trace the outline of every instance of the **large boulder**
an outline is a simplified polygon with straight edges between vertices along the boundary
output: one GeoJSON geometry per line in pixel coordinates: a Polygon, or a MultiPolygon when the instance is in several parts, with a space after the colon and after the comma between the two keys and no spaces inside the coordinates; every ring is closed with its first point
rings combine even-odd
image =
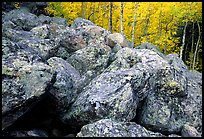
{"type": "MultiPolygon", "coordinates": [[[[196,128],[200,133],[202,128],[201,122],[202,118],[202,106],[201,108],[202,99],[201,86],[192,79],[193,78],[189,79],[188,72],[184,72],[185,68],[182,68],[182,66],[177,64],[182,62],[179,58],[176,58],[177,61],[172,61],[171,64],[175,63],[175,65],[171,67],[169,74],[165,73],[159,77],[160,79],[157,78],[156,85],[153,93],[152,93],[144,100],[143,105],[141,109],[140,115],[137,121],[142,125],[149,129],[156,131],[159,131],[166,134],[175,133],[179,133],[184,125],[188,122],[196,128]]],[[[197,76],[199,75],[194,75],[197,76]]]]}
{"type": "Polygon", "coordinates": [[[66,60],[77,70],[78,70],[81,76],[81,87],[79,88],[82,88],[88,84],[91,80],[101,73],[107,67],[109,58],[110,50],[110,49],[107,45],[101,44],[97,44],[93,46],[88,46],[82,49],[76,51],[66,60]]]}
{"type": "Polygon", "coordinates": [[[13,10],[5,14],[3,20],[2,18],[2,22],[9,21],[10,21],[19,26],[22,27],[23,30],[25,31],[29,31],[34,27],[38,26],[39,22],[38,24],[38,17],[35,15],[23,9],[17,9],[13,10]]]}
{"type": "Polygon", "coordinates": [[[2,83],[2,129],[3,129],[9,126],[13,123],[21,116],[27,112],[34,104],[42,98],[42,96],[46,94],[47,88],[52,79],[52,76],[51,69],[49,66],[39,62],[40,63],[35,63],[31,65],[25,62],[23,64],[22,61],[16,58],[13,62],[8,65],[6,64],[6,60],[5,62],[2,66],[2,76],[3,74],[2,83]],[[14,67],[10,67],[10,64],[16,66],[14,67]]]}
{"type": "MultiPolygon", "coordinates": [[[[166,137],[166,136],[161,134],[161,133],[149,131],[145,128],[133,122],[117,122],[113,120],[109,119],[103,119],[91,124],[88,124],[82,127],[80,132],[77,135],[77,137],[166,137]]],[[[170,136],[178,137],[180,137],[176,135],[172,135],[170,136]]]]}
{"type": "MultiPolygon", "coordinates": [[[[76,100],[66,114],[62,116],[62,120],[66,123],[70,123],[70,121],[81,121],[76,124],[84,124],[96,121],[104,117],[107,118],[111,118],[115,119],[119,121],[129,121],[136,116],[136,111],[138,103],[145,97],[150,93],[153,88],[153,75],[160,75],[156,73],[163,69],[168,68],[168,62],[165,61],[154,52],[147,50],[143,50],[137,51],[133,49],[127,47],[122,49],[117,53],[118,57],[112,64],[108,67],[110,70],[104,72],[92,80],[89,85],[85,87],[79,95],[76,100]],[[157,65],[157,63],[163,64],[163,67],[157,65]],[[128,66],[121,69],[121,65],[128,66]],[[138,67],[136,65],[139,63],[142,65],[138,67]],[[153,70],[149,69],[156,65],[153,70]],[[141,59],[138,61],[136,60],[141,59]]],[[[85,64],[80,70],[83,74],[84,67],[91,64],[85,64]]]]}
{"type": "Polygon", "coordinates": [[[161,52],[159,48],[152,44],[147,42],[143,43],[135,48],[138,49],[147,49],[151,50],[155,52],[160,56],[163,58],[165,58],[165,55],[161,52]]]}
{"type": "Polygon", "coordinates": [[[53,85],[50,89],[50,95],[51,93],[53,97],[54,96],[57,106],[57,111],[63,112],[68,107],[71,102],[72,104],[77,96],[77,90],[79,86],[80,75],[78,71],[75,70],[71,65],[61,58],[55,57],[53,57],[47,60],[49,65],[51,66],[56,73],[55,81],[53,85]]]}

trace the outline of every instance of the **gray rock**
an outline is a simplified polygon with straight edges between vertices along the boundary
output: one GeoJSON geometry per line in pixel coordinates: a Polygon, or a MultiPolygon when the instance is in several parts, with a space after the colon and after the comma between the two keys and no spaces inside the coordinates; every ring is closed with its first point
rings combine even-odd
{"type": "MultiPolygon", "coordinates": [[[[62,119],[65,123],[69,123],[70,119],[72,121],[76,120],[81,121],[76,124],[82,125],[96,121],[103,118],[113,118],[120,121],[129,121],[134,118],[136,114],[136,110],[138,101],[137,94],[133,92],[133,91],[131,87],[130,81],[133,77],[136,71],[126,70],[128,71],[121,71],[106,73],[100,75],[92,80],[90,84],[81,92],[69,110],[62,118],[62,119]]],[[[139,76],[140,74],[141,73],[136,74],[139,76]]]]}
{"type": "Polygon", "coordinates": [[[102,43],[105,43],[105,41],[108,34],[109,36],[110,32],[101,27],[94,25],[86,25],[88,26],[84,26],[80,28],[77,28],[75,29],[77,34],[79,34],[83,36],[83,38],[87,44],[88,45],[94,45],[102,43]]]}
{"type": "Polygon", "coordinates": [[[34,33],[26,31],[12,29],[10,28],[7,29],[3,26],[2,30],[3,28],[2,36],[11,40],[11,41],[18,42],[18,41],[31,39],[35,37],[34,33]]]}
{"type": "Polygon", "coordinates": [[[33,103],[38,100],[42,97],[42,95],[46,93],[46,89],[52,78],[51,68],[49,66],[39,62],[40,63],[35,63],[31,65],[18,59],[17,59],[12,63],[14,67],[18,67],[16,72],[12,67],[6,66],[8,65],[4,64],[2,70],[4,77],[2,80],[2,129],[3,129],[9,126],[13,123],[21,116],[28,111],[29,108],[32,107],[33,103]]]}
{"type": "Polygon", "coordinates": [[[20,26],[23,30],[28,31],[29,31],[34,27],[38,26],[38,17],[36,15],[32,14],[25,10],[20,8],[20,9],[13,10],[7,13],[6,14],[4,17],[3,21],[5,22],[6,21],[10,21],[17,25],[18,26],[20,26]]]}
{"type": "Polygon", "coordinates": [[[55,57],[53,57],[47,60],[49,65],[54,69],[52,70],[57,72],[56,76],[56,80],[50,90],[50,92],[55,98],[58,105],[58,111],[64,111],[69,105],[69,104],[73,102],[77,96],[77,91],[79,84],[80,76],[79,72],[74,69],[71,65],[61,58],[55,57]]]}
{"type": "Polygon", "coordinates": [[[43,24],[41,25],[46,24],[50,24],[51,20],[51,17],[43,15],[44,14],[39,15],[38,18],[39,24],[43,24]]]}
{"type": "Polygon", "coordinates": [[[89,25],[95,25],[95,24],[88,20],[81,18],[76,18],[71,25],[72,28],[78,28],[89,25]]]}
{"type": "Polygon", "coordinates": [[[60,45],[66,48],[68,52],[74,52],[87,46],[87,44],[82,35],[80,34],[78,34],[74,31],[76,30],[71,29],[67,29],[66,32],[64,32],[60,40],[60,45]]]}
{"type": "Polygon", "coordinates": [[[201,136],[195,128],[187,124],[185,124],[182,128],[181,133],[182,137],[201,137],[201,136]]]}
{"type": "Polygon", "coordinates": [[[110,52],[110,48],[107,46],[103,44],[99,44],[99,45],[92,46],[88,46],[82,49],[76,51],[66,60],[77,70],[78,70],[82,78],[81,83],[81,87],[83,87],[88,84],[91,80],[101,73],[106,67],[108,63],[108,60],[110,52]]]}
{"type": "Polygon", "coordinates": [[[44,39],[48,38],[49,34],[49,26],[47,24],[43,24],[45,25],[34,27],[35,28],[31,29],[31,33],[32,32],[38,37],[42,39],[44,39]]]}
{"type": "Polygon", "coordinates": [[[52,40],[48,39],[33,38],[33,39],[22,40],[18,42],[18,44],[27,46],[31,48],[32,48],[40,53],[43,59],[45,59],[45,60],[51,57],[55,54],[55,50],[56,52],[58,48],[58,44],[52,40]]]}
{"type": "Polygon", "coordinates": [[[103,119],[94,123],[86,125],[82,127],[80,132],[77,135],[77,137],[166,137],[160,133],[156,133],[151,131],[149,131],[143,127],[133,122],[117,122],[113,120],[109,119],[103,119]]]}
{"type": "Polygon", "coordinates": [[[165,58],[165,56],[159,49],[159,48],[152,44],[147,42],[144,43],[143,43],[140,45],[135,47],[135,49],[147,49],[151,50],[155,52],[160,56],[163,58],[165,58]]]}
{"type": "Polygon", "coordinates": [[[51,20],[50,24],[52,24],[63,25],[64,27],[68,26],[68,24],[65,18],[56,17],[52,17],[51,20]]]}
{"type": "Polygon", "coordinates": [[[124,35],[123,35],[119,33],[112,33],[114,34],[109,34],[106,39],[106,44],[112,48],[113,47],[117,44],[121,46],[122,47],[128,47],[128,43],[124,35]]]}
{"type": "Polygon", "coordinates": [[[138,122],[149,129],[170,134],[171,133],[176,133],[180,132],[183,125],[188,122],[196,128],[200,132],[202,128],[201,123],[202,118],[201,117],[202,108],[200,107],[202,94],[201,93],[201,86],[196,82],[188,76],[189,73],[185,67],[177,64],[180,60],[176,57],[171,63],[171,68],[163,72],[159,73],[159,77],[155,78],[156,82],[153,93],[146,98],[139,116],[138,122]]]}
{"type": "Polygon", "coordinates": [[[110,69],[107,71],[105,70],[104,72],[92,80],[88,86],[83,89],[82,93],[80,93],[76,100],[73,104],[68,112],[63,117],[64,123],[69,122],[70,119],[80,121],[80,125],[81,124],[89,123],[100,119],[104,117],[109,118],[113,118],[120,121],[129,121],[136,116],[136,111],[138,103],[146,97],[147,97],[149,93],[152,93],[155,78],[162,69],[164,70],[169,68],[169,64],[154,52],[149,50],[140,50],[132,49],[127,47],[122,49],[116,54],[118,58],[106,69],[110,69]],[[162,63],[163,67],[159,66],[158,63],[162,63]],[[121,65],[128,66],[121,68],[121,65]]]}
{"type": "Polygon", "coordinates": [[[6,21],[2,24],[3,30],[3,32],[10,28],[10,29],[21,30],[23,29],[19,26],[18,26],[12,22],[10,21],[6,21]]]}

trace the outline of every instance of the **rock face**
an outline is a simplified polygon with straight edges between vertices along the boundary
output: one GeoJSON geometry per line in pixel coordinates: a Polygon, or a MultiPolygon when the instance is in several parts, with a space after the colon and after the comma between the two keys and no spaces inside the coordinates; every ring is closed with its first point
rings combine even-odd
{"type": "Polygon", "coordinates": [[[157,47],[149,43],[144,43],[134,48],[128,48],[128,40],[122,35],[118,33],[112,34],[108,31],[86,19],[78,18],[70,25],[67,24],[66,19],[57,17],[50,17],[37,12],[47,3],[37,3],[30,4],[23,3],[21,9],[16,9],[12,7],[12,3],[3,3],[2,24],[2,136],[19,137],[29,136],[42,137],[57,137],[61,136],[68,137],[74,136],[81,137],[198,137],[202,136],[202,73],[188,70],[187,66],[180,60],[176,54],[165,55],[157,49],[157,47]]]}

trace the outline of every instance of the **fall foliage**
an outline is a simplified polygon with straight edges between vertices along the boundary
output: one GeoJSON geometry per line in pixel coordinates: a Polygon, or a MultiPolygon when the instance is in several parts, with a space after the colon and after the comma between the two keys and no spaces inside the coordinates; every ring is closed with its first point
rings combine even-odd
{"type": "Polygon", "coordinates": [[[182,60],[189,66],[189,69],[195,69],[202,72],[202,2],[121,2],[55,2],[50,2],[46,10],[50,14],[57,16],[66,18],[68,23],[70,24],[78,17],[82,17],[91,21],[97,25],[102,27],[113,32],[122,32],[126,37],[130,41],[135,41],[131,43],[136,47],[144,42],[148,42],[153,44],[159,47],[162,52],[166,54],[177,53],[182,60]]]}

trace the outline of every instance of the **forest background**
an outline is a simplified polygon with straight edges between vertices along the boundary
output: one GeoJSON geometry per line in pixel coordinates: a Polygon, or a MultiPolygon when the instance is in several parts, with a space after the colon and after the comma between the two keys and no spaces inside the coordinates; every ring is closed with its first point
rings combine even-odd
{"type": "Polygon", "coordinates": [[[77,17],[81,17],[87,19],[91,21],[97,25],[102,27],[112,32],[119,32],[124,35],[131,43],[132,47],[136,47],[142,43],[147,42],[151,43],[157,46],[164,54],[177,53],[180,58],[182,59],[189,69],[196,70],[202,73],[202,2],[50,2],[45,10],[51,16],[56,16],[66,18],[68,23],[71,24],[77,17]]]}

